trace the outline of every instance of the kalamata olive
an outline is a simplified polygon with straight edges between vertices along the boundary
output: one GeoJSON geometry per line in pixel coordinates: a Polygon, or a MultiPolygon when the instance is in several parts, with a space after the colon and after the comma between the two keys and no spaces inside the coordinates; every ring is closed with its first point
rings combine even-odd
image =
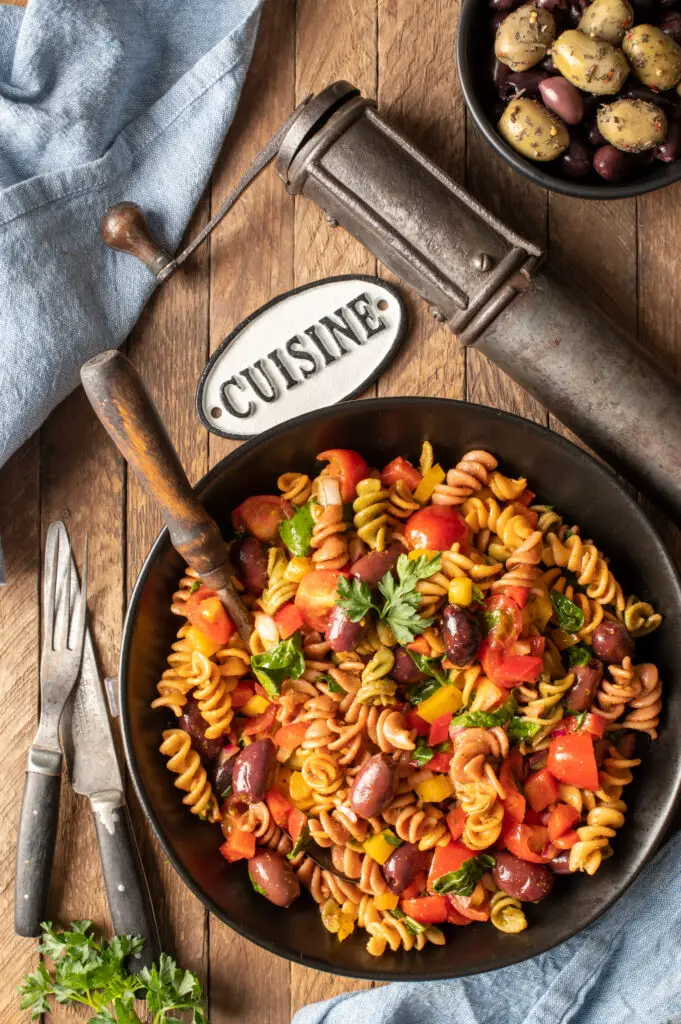
{"type": "Polygon", "coordinates": [[[442,637],[444,642],[448,659],[455,665],[461,667],[470,663],[479,649],[482,638],[481,628],[477,619],[473,613],[466,608],[455,605],[446,605],[443,611],[442,637]]]}
{"type": "Polygon", "coordinates": [[[576,180],[585,178],[590,174],[592,166],[592,158],[591,151],[587,145],[581,138],[573,137],[567,150],[558,158],[557,165],[563,174],[576,180]]]}
{"type": "Polygon", "coordinates": [[[565,850],[560,853],[550,861],[550,868],[554,874],[562,875],[571,873],[570,870],[570,850],[565,850]]]}
{"type": "Polygon", "coordinates": [[[676,43],[681,44],[681,12],[675,11],[671,11],[666,13],[659,23],[659,27],[663,32],[671,37],[676,43]]]}
{"type": "Polygon", "coordinates": [[[528,767],[531,772],[537,771],[546,767],[548,756],[548,750],[543,750],[539,751],[535,751],[526,758],[526,762],[528,767]]]}
{"type": "Polygon", "coordinates": [[[395,660],[391,675],[394,680],[399,684],[407,684],[412,685],[423,681],[427,678],[425,674],[420,671],[413,660],[408,651],[403,648],[397,648],[393,651],[395,660]]]}
{"type": "Polygon", "coordinates": [[[392,798],[396,782],[396,769],[395,762],[388,760],[383,754],[376,754],[364,762],[354,780],[350,792],[350,802],[353,809],[359,817],[367,819],[379,814],[387,805],[392,798]]]}
{"type": "Polygon", "coordinates": [[[581,122],[584,112],[584,106],[581,94],[577,88],[560,75],[554,77],[546,78],[538,84],[538,90],[545,105],[569,125],[575,125],[581,122]]]}
{"type": "Polygon", "coordinates": [[[508,852],[501,852],[496,854],[496,863],[492,871],[494,881],[497,887],[511,896],[524,901],[534,902],[543,899],[550,893],[553,883],[553,878],[550,870],[544,865],[526,862],[513,854],[508,852]]]}
{"type": "Polygon", "coordinates": [[[637,733],[630,731],[623,734],[618,740],[616,746],[621,755],[626,759],[631,759],[635,757],[636,749],[637,733]]]}
{"type": "Polygon", "coordinates": [[[544,71],[545,71],[551,75],[555,75],[557,72],[550,53],[549,52],[536,67],[544,71]]]}
{"type": "Polygon", "coordinates": [[[397,543],[380,552],[373,551],[358,559],[351,567],[351,576],[371,586],[378,584],[385,574],[394,569],[398,558],[404,549],[397,543]]]}
{"type": "Polygon", "coordinates": [[[232,786],[232,780],[236,756],[234,753],[230,754],[223,748],[218,755],[217,759],[211,764],[211,779],[214,790],[220,799],[225,799],[230,795],[232,786]]]}
{"type": "Polygon", "coordinates": [[[255,803],[264,800],[266,794],[272,785],[276,766],[276,753],[274,745],[270,739],[266,738],[254,742],[242,750],[235,758],[232,780],[233,795],[238,798],[248,803],[255,803]]]}
{"type": "Polygon", "coordinates": [[[579,712],[587,710],[592,704],[603,674],[603,664],[597,659],[591,659],[587,664],[575,666],[571,669],[575,681],[566,694],[566,705],[569,710],[579,712]]]}
{"type": "Polygon", "coordinates": [[[280,907],[288,907],[300,894],[300,884],[289,863],[279,854],[272,850],[267,849],[258,852],[248,860],[248,873],[254,887],[272,903],[280,907]]]}
{"type": "Polygon", "coordinates": [[[239,579],[250,593],[257,596],[261,594],[268,582],[267,569],[268,555],[266,545],[255,537],[247,536],[235,540],[230,549],[230,559],[239,579]]]}
{"type": "Polygon", "coordinates": [[[204,737],[207,724],[200,712],[197,701],[192,696],[188,697],[179,721],[179,726],[189,734],[192,740],[192,746],[204,759],[211,760],[217,758],[222,748],[222,743],[218,740],[211,740],[204,737]]]}
{"type": "Polygon", "coordinates": [[[540,85],[547,77],[548,73],[544,70],[533,68],[527,71],[513,73],[508,76],[507,85],[509,88],[509,99],[511,95],[523,93],[525,96],[536,98],[539,96],[540,85]]]}
{"type": "Polygon", "coordinates": [[[497,11],[492,17],[490,23],[491,28],[492,32],[496,34],[497,30],[506,19],[510,13],[509,11],[497,11]]]}
{"type": "Polygon", "coordinates": [[[622,92],[624,98],[636,99],[655,104],[661,107],[666,111],[671,114],[675,112],[678,106],[678,99],[674,93],[656,93],[652,88],[640,84],[635,84],[627,85],[622,92]]]}
{"type": "Polygon", "coordinates": [[[632,157],[610,145],[604,145],[595,151],[593,159],[593,167],[597,174],[605,180],[611,182],[617,182],[627,177],[631,170],[631,163],[632,157]]]}
{"type": "Polygon", "coordinates": [[[384,864],[382,869],[385,880],[391,892],[398,894],[410,885],[418,871],[422,870],[424,863],[424,853],[419,850],[417,845],[409,843],[402,843],[390,856],[384,864]]]}
{"type": "Polygon", "coordinates": [[[325,634],[326,639],[332,650],[337,652],[353,650],[359,641],[364,628],[360,622],[352,622],[346,615],[339,606],[335,606],[331,609],[325,634]]]}
{"type": "Polygon", "coordinates": [[[597,122],[594,117],[594,120],[585,125],[586,135],[589,143],[595,147],[599,147],[607,144],[598,127],[597,122]]]}
{"type": "Polygon", "coordinates": [[[592,638],[592,645],[595,655],[606,663],[621,664],[625,657],[631,657],[634,652],[634,641],[624,626],[618,622],[603,620],[594,631],[592,638]]]}
{"type": "Polygon", "coordinates": [[[594,748],[594,755],[597,767],[601,767],[608,751],[608,739],[600,738],[594,740],[593,746],[594,748]]]}
{"type": "Polygon", "coordinates": [[[506,85],[511,74],[510,70],[506,65],[494,58],[492,65],[492,81],[500,97],[504,99],[508,99],[512,93],[512,89],[506,85]]]}
{"type": "Polygon", "coordinates": [[[677,118],[669,122],[666,140],[654,149],[654,155],[658,160],[668,163],[678,160],[681,156],[681,119],[677,118]]]}
{"type": "Polygon", "coordinates": [[[568,0],[536,0],[536,5],[551,13],[555,17],[568,13],[569,5],[568,0]]]}
{"type": "Polygon", "coordinates": [[[496,11],[509,11],[520,5],[521,0],[489,0],[489,6],[496,11]]]}

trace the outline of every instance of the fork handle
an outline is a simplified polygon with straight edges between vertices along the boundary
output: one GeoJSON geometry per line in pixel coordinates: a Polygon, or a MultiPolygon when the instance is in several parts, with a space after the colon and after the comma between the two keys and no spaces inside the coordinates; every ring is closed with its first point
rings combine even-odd
{"type": "Polygon", "coordinates": [[[61,782],[61,753],[41,751],[44,768],[41,772],[30,769],[26,772],[19,824],[16,859],[15,898],[15,931],[17,935],[33,937],[41,934],[41,922],[45,920],[48,894],[57,830],[61,782]]]}

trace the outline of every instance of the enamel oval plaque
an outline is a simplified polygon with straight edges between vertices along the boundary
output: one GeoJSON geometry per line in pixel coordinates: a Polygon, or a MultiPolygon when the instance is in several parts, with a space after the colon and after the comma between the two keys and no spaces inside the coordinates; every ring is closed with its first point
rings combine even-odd
{"type": "Polygon", "coordinates": [[[243,440],[303,413],[326,407],[358,394],[381,373],[396,352],[406,332],[407,314],[403,300],[394,288],[378,278],[365,276],[342,276],[327,279],[289,291],[261,307],[234,329],[212,356],[201,377],[197,393],[197,410],[204,424],[215,434],[243,440]]]}

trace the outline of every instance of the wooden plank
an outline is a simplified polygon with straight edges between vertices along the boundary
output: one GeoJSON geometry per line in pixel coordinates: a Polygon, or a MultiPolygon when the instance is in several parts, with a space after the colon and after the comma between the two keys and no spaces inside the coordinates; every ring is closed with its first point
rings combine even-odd
{"type": "MultiPolygon", "coordinates": [[[[379,85],[378,96],[380,113],[458,181],[463,181],[465,172],[465,109],[455,65],[451,58],[455,43],[459,8],[449,0],[436,0],[428,4],[414,4],[408,0],[390,0],[378,6],[379,85]],[[428,53],[430,59],[414,61],[407,56],[418,52],[428,53]]],[[[404,288],[400,288],[408,306],[410,325],[407,338],[400,353],[378,382],[379,395],[426,395],[463,399],[465,392],[465,354],[451,331],[433,319],[426,303],[404,288]]],[[[398,279],[381,267],[380,274],[399,285],[398,279]]]]}
{"type": "MultiPolygon", "coordinates": [[[[360,89],[363,95],[376,96],[378,90],[377,67],[377,0],[354,0],[350,6],[346,0],[298,0],[296,18],[296,102],[339,79],[345,79],[360,89]]],[[[376,260],[361,244],[350,237],[343,229],[330,227],[319,207],[304,199],[297,198],[295,214],[295,284],[300,285],[329,275],[353,273],[376,274],[376,260]]],[[[362,983],[318,972],[291,964],[291,1014],[310,1001],[326,999],[339,993],[371,987],[369,982],[362,983]]],[[[375,394],[375,388],[369,388],[367,394],[375,394]]]]}
{"type": "MultiPolygon", "coordinates": [[[[81,567],[86,532],[89,540],[88,609],[93,636],[103,673],[115,676],[122,624],[123,592],[123,469],[122,462],[98,422],[81,388],[60,404],[41,430],[41,520],[43,543],[48,526],[54,519],[63,519],[69,532],[76,562],[81,567]]],[[[49,917],[64,924],[79,918],[92,919],[97,927],[110,933],[110,921],[92,815],[87,799],[72,792],[65,772],[61,794],[59,826],[49,904],[49,917]]],[[[57,1006],[52,1016],[55,1024],[82,1019],[82,1014],[76,1009],[57,1006]]]]}
{"type": "Polygon", "coordinates": [[[2,756],[3,784],[0,796],[0,818],[4,824],[4,834],[0,849],[0,1021],[18,1020],[18,1000],[16,988],[25,972],[34,970],[38,961],[35,940],[16,937],[14,933],[14,895],[16,832],[28,749],[37,728],[40,625],[38,610],[40,552],[39,517],[39,441],[35,436],[11,458],[0,474],[0,535],[3,547],[7,586],[0,589],[0,698],[9,727],[10,742],[5,743],[2,756]]]}
{"type": "MultiPolygon", "coordinates": [[[[197,480],[207,470],[207,447],[205,433],[196,416],[193,403],[193,389],[207,356],[208,330],[208,251],[204,248],[193,258],[190,266],[174,275],[152,298],[146,307],[129,344],[129,353],[155,401],[190,479],[197,480]]],[[[205,980],[208,976],[206,910],[185,885],[161,851],[139,808],[134,792],[129,785],[129,800],[143,860],[159,922],[163,948],[177,957],[179,963],[195,971],[205,980]]],[[[127,474],[127,590],[129,596],[143,560],[162,525],[159,513],[132,474],[127,474]]],[[[203,199],[186,234],[191,238],[208,216],[208,201],[203,199]]]]}
{"type": "MultiPolygon", "coordinates": [[[[212,352],[240,320],[277,294],[293,287],[293,204],[273,168],[268,169],[249,190],[211,239],[210,347],[212,352]]],[[[256,153],[291,112],[294,105],[294,0],[269,0],[263,11],[256,49],[235,122],[231,128],[214,175],[212,202],[215,210],[256,153]]],[[[215,1024],[264,1021],[268,1024],[286,1024],[289,1019],[289,968],[287,962],[247,942],[215,918],[210,918],[210,940],[211,1021],[215,1024]]],[[[238,444],[210,435],[210,465],[214,465],[238,444]]]]}

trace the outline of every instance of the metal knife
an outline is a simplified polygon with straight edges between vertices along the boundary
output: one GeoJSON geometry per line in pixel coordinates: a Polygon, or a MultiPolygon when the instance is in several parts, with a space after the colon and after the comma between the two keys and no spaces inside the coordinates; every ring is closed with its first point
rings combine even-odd
{"type": "MultiPolygon", "coordinates": [[[[114,933],[141,935],[146,939],[144,948],[131,966],[132,971],[149,965],[160,953],[160,938],[147,884],[125,801],[124,785],[89,626],[87,623],[80,677],[64,710],[61,723],[61,736],[68,772],[73,790],[89,799],[94,818],[104,880],[114,933]]],[[[72,587],[71,600],[75,601],[78,591],[77,578],[72,574],[72,587]]]]}

